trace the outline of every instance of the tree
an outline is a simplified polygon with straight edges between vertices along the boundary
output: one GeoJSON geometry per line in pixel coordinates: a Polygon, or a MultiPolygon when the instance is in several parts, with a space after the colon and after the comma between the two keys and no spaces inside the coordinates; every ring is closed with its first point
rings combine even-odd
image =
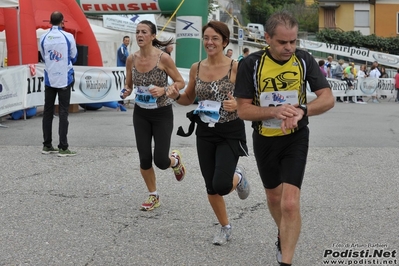
{"type": "Polygon", "coordinates": [[[305,6],[305,0],[252,0],[246,4],[246,14],[250,22],[257,23],[265,24],[267,19],[271,16],[274,12],[282,10],[288,10],[298,20],[299,26],[299,31],[317,32],[318,28],[318,4],[314,4],[310,6],[305,6]]]}
{"type": "Polygon", "coordinates": [[[283,9],[289,11],[297,20],[299,25],[299,29],[300,31],[309,32],[317,32],[319,24],[318,23],[318,9],[319,11],[318,5],[314,4],[310,6],[306,6],[304,2],[302,0],[302,3],[292,4],[286,4],[278,9],[279,10],[283,9]]]}
{"type": "Polygon", "coordinates": [[[351,46],[361,48],[361,47],[366,48],[370,50],[388,53],[396,54],[399,50],[399,37],[389,37],[385,38],[383,37],[379,37],[374,34],[368,35],[362,35],[360,31],[351,31],[343,32],[332,29],[323,29],[316,33],[316,40],[322,42],[341,45],[347,46],[351,46]]]}
{"type": "Polygon", "coordinates": [[[270,2],[273,2],[277,0],[272,0],[269,2],[263,0],[252,0],[249,2],[247,2],[246,7],[246,14],[250,22],[255,23],[265,24],[265,23],[267,19],[274,11],[273,5],[270,2]]]}

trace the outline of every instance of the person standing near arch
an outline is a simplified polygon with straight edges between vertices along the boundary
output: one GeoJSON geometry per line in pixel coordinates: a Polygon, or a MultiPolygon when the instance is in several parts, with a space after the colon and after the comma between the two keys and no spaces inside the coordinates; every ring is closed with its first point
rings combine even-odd
{"type": "Polygon", "coordinates": [[[232,49],[228,49],[225,55],[229,58],[232,58],[233,52],[233,50],[232,49]]]}
{"type": "Polygon", "coordinates": [[[239,62],[243,59],[248,56],[250,52],[249,48],[245,47],[246,48],[243,48],[242,52],[244,53],[238,57],[237,61],[239,62]]]}
{"type": "Polygon", "coordinates": [[[45,66],[44,72],[45,84],[45,99],[42,126],[43,130],[44,146],[42,152],[44,154],[58,153],[59,157],[75,156],[76,152],[69,150],[69,146],[67,136],[69,124],[68,118],[71,94],[71,89],[74,82],[74,72],[73,65],[77,60],[78,53],[75,40],[72,34],[62,30],[63,22],[64,18],[62,13],[55,11],[50,16],[51,29],[40,37],[40,50],[45,66]],[[58,94],[59,106],[59,140],[58,149],[52,146],[52,127],[55,105],[55,100],[58,94]]]}
{"type": "MultiPolygon", "coordinates": [[[[117,67],[126,67],[126,61],[129,55],[128,48],[128,47],[130,43],[130,37],[128,36],[124,36],[123,38],[123,42],[117,51],[117,67]]],[[[119,104],[124,105],[124,100],[119,100],[121,101],[118,101],[119,104]]]]}
{"type": "Polygon", "coordinates": [[[124,36],[123,38],[123,42],[117,51],[117,66],[120,67],[125,67],[126,65],[126,60],[129,55],[128,48],[128,47],[130,43],[130,37],[128,36],[124,36]]]}

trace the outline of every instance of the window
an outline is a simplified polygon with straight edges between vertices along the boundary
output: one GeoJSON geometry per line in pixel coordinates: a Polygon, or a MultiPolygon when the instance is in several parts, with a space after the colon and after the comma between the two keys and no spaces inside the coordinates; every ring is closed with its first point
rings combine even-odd
{"type": "Polygon", "coordinates": [[[324,10],[324,27],[327,28],[335,29],[336,28],[335,19],[335,9],[331,9],[329,8],[324,10]]]}
{"type": "Polygon", "coordinates": [[[369,11],[367,10],[355,10],[354,26],[357,27],[369,27],[369,11]]]}

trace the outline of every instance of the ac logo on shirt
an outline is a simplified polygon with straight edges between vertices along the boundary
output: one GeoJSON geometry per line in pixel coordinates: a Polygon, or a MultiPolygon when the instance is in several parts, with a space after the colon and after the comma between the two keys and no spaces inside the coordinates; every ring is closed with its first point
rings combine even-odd
{"type": "Polygon", "coordinates": [[[268,91],[277,91],[281,90],[285,91],[288,90],[292,90],[293,86],[297,88],[296,84],[298,84],[298,78],[296,77],[298,74],[297,72],[287,71],[288,72],[283,72],[274,77],[270,76],[264,79],[264,81],[263,79],[264,85],[262,89],[263,92],[268,91]]]}

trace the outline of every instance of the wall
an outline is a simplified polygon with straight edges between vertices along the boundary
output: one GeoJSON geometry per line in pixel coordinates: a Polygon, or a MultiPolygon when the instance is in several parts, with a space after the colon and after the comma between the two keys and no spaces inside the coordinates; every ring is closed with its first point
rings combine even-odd
{"type": "Polygon", "coordinates": [[[376,35],[382,37],[394,37],[398,36],[397,31],[397,14],[399,11],[399,4],[377,4],[375,7],[375,15],[378,19],[376,22],[376,26],[375,31],[376,35]]]}
{"type": "Polygon", "coordinates": [[[344,31],[352,31],[354,28],[354,10],[353,3],[340,3],[340,7],[336,9],[336,26],[344,31]]]}

